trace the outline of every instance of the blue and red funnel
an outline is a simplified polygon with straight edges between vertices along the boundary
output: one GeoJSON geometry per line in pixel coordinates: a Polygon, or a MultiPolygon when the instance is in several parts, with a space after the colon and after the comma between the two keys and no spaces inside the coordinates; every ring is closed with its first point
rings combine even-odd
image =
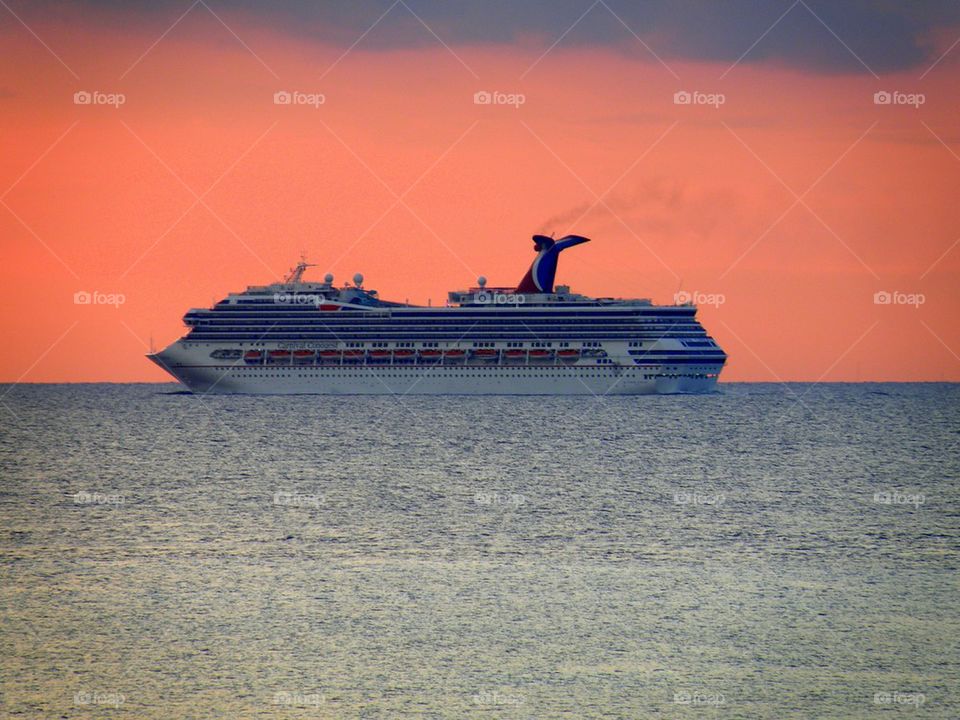
{"type": "Polygon", "coordinates": [[[516,293],[553,293],[554,283],[559,253],[567,248],[590,241],[589,238],[573,235],[566,236],[558,240],[542,235],[533,235],[534,248],[538,253],[526,274],[516,288],[516,293]]]}

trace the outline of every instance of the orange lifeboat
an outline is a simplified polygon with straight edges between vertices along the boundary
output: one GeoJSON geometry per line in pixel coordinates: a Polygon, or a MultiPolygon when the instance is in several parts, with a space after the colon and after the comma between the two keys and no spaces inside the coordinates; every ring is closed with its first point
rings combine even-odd
{"type": "Polygon", "coordinates": [[[483,361],[488,362],[496,361],[499,355],[499,351],[491,348],[480,348],[472,351],[472,355],[476,358],[483,361]]]}

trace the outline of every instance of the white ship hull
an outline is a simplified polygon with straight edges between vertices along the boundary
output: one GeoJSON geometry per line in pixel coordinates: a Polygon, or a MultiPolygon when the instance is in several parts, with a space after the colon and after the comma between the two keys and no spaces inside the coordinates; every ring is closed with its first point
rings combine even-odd
{"type": "Polygon", "coordinates": [[[643,366],[573,364],[488,365],[467,363],[423,365],[317,365],[270,364],[249,366],[242,363],[211,365],[193,363],[209,353],[184,350],[171,352],[172,348],[150,357],[192,391],[203,394],[319,394],[342,395],[380,394],[411,395],[582,395],[588,396],[699,393],[716,392],[719,367],[699,369],[713,371],[693,373],[687,368],[643,366]]]}
{"type": "Polygon", "coordinates": [[[220,394],[327,394],[338,395],[371,394],[421,395],[620,395],[698,393],[710,392],[716,390],[716,378],[664,377],[645,379],[647,373],[631,367],[617,372],[564,367],[523,369],[470,367],[395,368],[360,366],[355,368],[299,367],[273,368],[269,367],[251,368],[209,367],[179,368],[176,376],[193,392],[220,394]]]}

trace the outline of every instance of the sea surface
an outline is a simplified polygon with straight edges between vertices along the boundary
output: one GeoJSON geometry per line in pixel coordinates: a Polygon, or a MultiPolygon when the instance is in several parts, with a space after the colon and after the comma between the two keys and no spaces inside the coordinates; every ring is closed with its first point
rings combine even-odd
{"type": "Polygon", "coordinates": [[[172,385],[0,385],[0,718],[803,718],[959,718],[960,709],[960,386],[948,384],[725,384],[718,395],[586,398],[474,397],[191,396],[172,385]]]}

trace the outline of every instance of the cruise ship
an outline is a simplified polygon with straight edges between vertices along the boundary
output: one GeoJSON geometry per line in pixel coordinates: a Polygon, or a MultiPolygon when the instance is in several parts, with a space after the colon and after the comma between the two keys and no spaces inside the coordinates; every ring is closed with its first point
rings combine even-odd
{"type": "Polygon", "coordinates": [[[283,281],[231,294],[208,309],[190,309],[184,317],[187,335],[148,357],[193,392],[201,393],[298,394],[423,394],[612,395],[670,393],[700,393],[714,391],[727,355],[698,322],[695,305],[655,305],[648,299],[592,298],[572,292],[567,286],[553,286],[560,252],[590,240],[574,234],[558,239],[535,234],[533,263],[517,287],[490,287],[482,276],[469,290],[451,291],[445,307],[419,306],[379,299],[377,291],[366,288],[361,274],[339,287],[329,273],[322,282],[305,281],[303,276],[311,266],[303,258],[283,281]]]}

